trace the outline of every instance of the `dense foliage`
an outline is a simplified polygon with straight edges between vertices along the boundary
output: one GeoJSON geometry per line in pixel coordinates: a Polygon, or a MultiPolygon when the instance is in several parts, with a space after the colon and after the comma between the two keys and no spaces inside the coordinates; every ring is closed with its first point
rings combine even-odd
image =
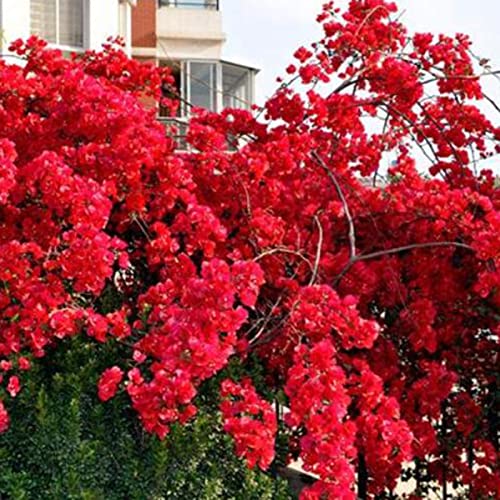
{"type": "Polygon", "coordinates": [[[499,109],[482,91],[480,78],[492,73],[485,61],[474,58],[467,35],[409,34],[398,19],[395,5],[381,0],[352,0],[344,13],[328,2],[319,18],[325,36],[310,48],[300,47],[287,71],[289,76],[261,111],[226,110],[220,114],[200,110],[191,121],[187,139],[192,149],[180,153],[144,102],[160,101],[162,89],[174,84],[167,71],[130,61],[115,47],[67,60],[35,38],[11,47],[26,61],[22,66],[0,62],[0,351],[2,375],[1,430],[8,429],[10,398],[21,397],[27,374],[71,336],[102,350],[110,344],[121,346],[100,377],[95,390],[106,408],[122,401],[134,410],[145,430],[167,440],[177,425],[196,421],[196,396],[201,385],[220,376],[219,407],[223,426],[250,467],[269,468],[275,452],[276,406],[283,405],[290,458],[298,457],[320,480],[303,492],[303,498],[351,499],[390,495],[401,477],[415,479],[414,498],[425,497],[431,488],[440,487],[446,497],[454,486],[463,486],[471,499],[499,497],[498,448],[498,341],[500,330],[500,195],[493,172],[481,166],[499,151],[500,131],[477,106],[483,102],[499,109]],[[257,387],[244,367],[258,358],[266,374],[257,387]],[[220,377],[221,371],[235,358],[242,366],[238,376],[220,377]],[[387,161],[392,162],[385,182],[380,176],[387,161]]]}
{"type": "Polygon", "coordinates": [[[59,499],[114,500],[186,499],[217,500],[223,498],[237,500],[285,500],[289,498],[285,484],[265,475],[259,470],[250,470],[234,456],[230,437],[223,432],[220,418],[216,411],[216,384],[202,388],[197,399],[199,410],[198,417],[185,426],[175,424],[166,443],[146,433],[126,402],[126,394],[120,394],[106,405],[99,404],[95,387],[99,374],[118,354],[119,346],[101,346],[89,344],[81,336],[66,340],[35,364],[22,391],[10,406],[11,428],[0,438],[0,497],[14,500],[55,498],[59,499]]]}

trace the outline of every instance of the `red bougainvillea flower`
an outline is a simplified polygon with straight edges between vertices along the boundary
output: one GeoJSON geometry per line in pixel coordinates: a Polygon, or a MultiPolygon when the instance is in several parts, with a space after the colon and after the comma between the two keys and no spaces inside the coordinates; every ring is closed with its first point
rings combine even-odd
{"type": "Polygon", "coordinates": [[[5,408],[3,401],[0,401],[0,432],[4,432],[8,429],[10,421],[9,416],[5,408]]]}
{"type": "Polygon", "coordinates": [[[119,367],[115,366],[114,367],[106,369],[102,374],[99,380],[98,385],[98,396],[100,400],[105,402],[114,397],[118,389],[118,387],[123,378],[123,371],[119,367]]]}
{"type": "Polygon", "coordinates": [[[10,395],[12,397],[16,397],[19,392],[21,389],[19,378],[16,376],[11,376],[9,379],[7,387],[7,391],[10,395]]]}
{"type": "Polygon", "coordinates": [[[247,465],[252,468],[258,465],[263,471],[269,467],[274,458],[274,441],[277,428],[277,418],[272,405],[258,396],[250,380],[246,378],[239,384],[227,379],[221,383],[221,396],[224,398],[220,405],[223,421],[224,430],[232,436],[235,442],[236,455],[246,458],[247,465]]]}

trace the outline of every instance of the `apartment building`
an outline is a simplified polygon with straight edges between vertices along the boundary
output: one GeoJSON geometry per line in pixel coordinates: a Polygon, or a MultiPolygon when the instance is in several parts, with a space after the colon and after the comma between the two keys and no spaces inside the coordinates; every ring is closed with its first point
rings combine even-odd
{"type": "Polygon", "coordinates": [[[0,44],[1,52],[5,53],[10,42],[19,38],[26,38],[33,34],[45,39],[52,45],[67,51],[82,51],[88,49],[99,49],[109,36],[121,36],[127,44],[126,50],[130,53],[132,10],[135,0],[0,0],[0,44]]]}
{"type": "Polygon", "coordinates": [[[0,0],[0,52],[5,55],[10,42],[18,38],[25,39],[33,34],[45,39],[53,46],[68,52],[99,49],[109,36],[121,36],[124,40],[127,53],[138,59],[170,67],[176,80],[175,95],[179,96],[181,103],[177,117],[162,116],[164,111],[159,109],[159,118],[165,122],[167,127],[173,125],[181,139],[185,134],[186,124],[193,106],[219,111],[227,107],[248,109],[254,101],[254,85],[257,69],[223,59],[222,51],[226,38],[223,30],[220,0],[0,0]]]}
{"type": "Polygon", "coordinates": [[[192,106],[200,107],[215,111],[219,111],[226,107],[248,109],[254,101],[254,88],[257,69],[231,61],[224,60],[222,52],[226,37],[223,31],[221,6],[219,0],[138,0],[132,12],[132,53],[134,57],[170,67],[175,77],[177,90],[181,100],[178,116],[175,120],[160,116],[166,121],[176,121],[181,136],[192,106]]]}

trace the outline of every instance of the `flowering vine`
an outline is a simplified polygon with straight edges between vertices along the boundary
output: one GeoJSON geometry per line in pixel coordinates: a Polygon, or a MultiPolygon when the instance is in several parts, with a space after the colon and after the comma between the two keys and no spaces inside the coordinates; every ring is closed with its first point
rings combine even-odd
{"type": "Polygon", "coordinates": [[[172,425],[194,419],[200,386],[223,372],[236,359],[244,373],[257,358],[266,381],[224,378],[218,403],[224,428],[235,441],[235,451],[252,467],[268,468],[274,459],[277,428],[274,399],[289,410],[283,422],[292,460],[298,457],[318,481],[302,493],[303,498],[370,498],[395,491],[407,464],[414,460],[415,497],[427,488],[453,481],[467,489],[471,498],[494,498],[499,495],[497,415],[498,411],[498,341],[500,330],[500,193],[495,172],[500,130],[478,105],[492,102],[482,89],[481,79],[492,71],[474,58],[469,37],[409,33],[398,17],[396,4],[382,0],[352,0],[345,11],[328,1],[318,17],[323,33],[320,41],[296,51],[276,92],[258,112],[230,108],[218,114],[198,109],[189,122],[189,150],[179,151],[155,116],[159,104],[175,113],[177,102],[162,97],[162,90],[175,84],[168,70],[129,59],[114,44],[68,59],[36,38],[14,42],[10,49],[25,61],[21,66],[0,60],[0,432],[9,429],[9,405],[22,389],[32,366],[65,338],[80,335],[90,343],[118,342],[124,355],[100,375],[96,394],[104,402],[123,391],[146,430],[166,439],[172,425]]]}

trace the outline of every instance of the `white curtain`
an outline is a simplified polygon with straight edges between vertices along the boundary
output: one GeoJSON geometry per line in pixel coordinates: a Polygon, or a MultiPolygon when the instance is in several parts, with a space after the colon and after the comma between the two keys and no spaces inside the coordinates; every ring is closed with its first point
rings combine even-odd
{"type": "Polygon", "coordinates": [[[31,0],[30,13],[31,33],[52,43],[57,43],[57,28],[56,24],[57,0],[31,0]]]}
{"type": "Polygon", "coordinates": [[[59,6],[59,44],[74,47],[83,47],[83,0],[58,0],[59,6]]]}

